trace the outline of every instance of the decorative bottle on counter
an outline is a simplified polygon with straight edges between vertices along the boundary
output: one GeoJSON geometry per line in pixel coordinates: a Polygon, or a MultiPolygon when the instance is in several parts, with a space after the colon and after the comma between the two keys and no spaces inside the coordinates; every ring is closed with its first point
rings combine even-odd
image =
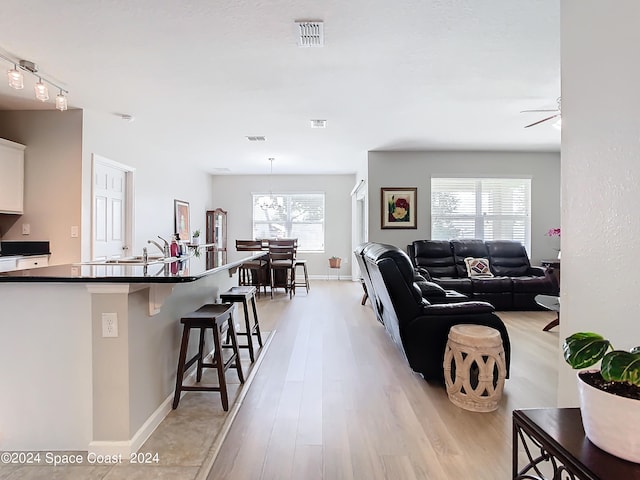
{"type": "Polygon", "coordinates": [[[186,256],[187,254],[187,247],[184,241],[181,240],[179,234],[177,233],[176,232],[175,236],[178,246],[178,255],[179,257],[186,256]]]}
{"type": "Polygon", "coordinates": [[[170,247],[170,251],[171,257],[179,257],[180,255],[179,246],[176,239],[176,235],[172,236],[170,247]]]}

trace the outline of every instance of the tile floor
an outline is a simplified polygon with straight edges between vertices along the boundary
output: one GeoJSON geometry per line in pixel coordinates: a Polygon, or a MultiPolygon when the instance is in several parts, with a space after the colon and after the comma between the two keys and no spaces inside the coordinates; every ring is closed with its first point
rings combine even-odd
{"type": "MultiPolygon", "coordinates": [[[[102,463],[95,465],[88,461],[86,452],[50,452],[57,455],[82,455],[82,462],[75,465],[53,466],[44,452],[40,452],[40,462],[34,465],[14,465],[0,464],[0,480],[139,480],[152,479],[197,480],[206,478],[222,441],[265,353],[272,338],[272,332],[263,332],[264,346],[254,364],[250,363],[247,349],[241,350],[243,370],[247,381],[242,390],[234,368],[226,371],[230,406],[228,413],[223,411],[218,392],[188,392],[183,396],[177,409],[170,412],[138,452],[143,463],[134,465],[127,459],[118,464],[110,465],[102,463]],[[152,456],[157,453],[157,463],[152,456]]],[[[216,370],[206,369],[203,374],[203,382],[217,384],[216,370]]]]}

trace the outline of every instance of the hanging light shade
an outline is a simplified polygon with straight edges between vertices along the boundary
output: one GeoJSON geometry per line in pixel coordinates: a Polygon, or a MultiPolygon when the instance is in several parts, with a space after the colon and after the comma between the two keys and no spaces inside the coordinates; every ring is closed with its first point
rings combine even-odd
{"type": "Polygon", "coordinates": [[[48,89],[45,83],[44,84],[41,78],[39,78],[39,80],[35,85],[35,94],[37,99],[43,101],[43,102],[48,100],[49,98],[48,89]]]}
{"type": "Polygon", "coordinates": [[[24,88],[24,78],[22,73],[17,69],[17,65],[14,65],[14,68],[8,71],[7,73],[9,81],[9,87],[19,90],[24,88]]]}
{"type": "Polygon", "coordinates": [[[68,109],[67,98],[64,94],[62,90],[60,90],[60,92],[56,97],[56,108],[61,111],[64,111],[68,109]]]}

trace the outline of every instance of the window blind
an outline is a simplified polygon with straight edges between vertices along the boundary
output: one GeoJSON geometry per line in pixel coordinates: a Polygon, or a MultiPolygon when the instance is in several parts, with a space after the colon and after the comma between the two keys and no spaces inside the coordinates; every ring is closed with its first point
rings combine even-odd
{"type": "Polygon", "coordinates": [[[530,252],[530,200],[531,180],[518,178],[433,178],[431,182],[431,239],[444,240],[459,238],[476,238],[486,240],[511,240],[520,241],[530,252]]]}

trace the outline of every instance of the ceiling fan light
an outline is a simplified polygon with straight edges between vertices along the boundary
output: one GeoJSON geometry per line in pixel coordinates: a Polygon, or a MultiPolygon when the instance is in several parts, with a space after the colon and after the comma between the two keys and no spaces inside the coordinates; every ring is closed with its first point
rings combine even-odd
{"type": "Polygon", "coordinates": [[[48,100],[49,98],[48,90],[47,85],[43,83],[42,79],[39,79],[35,86],[35,94],[37,99],[43,101],[43,102],[48,100]]]}
{"type": "Polygon", "coordinates": [[[61,90],[60,92],[56,97],[56,108],[61,111],[64,111],[68,109],[68,105],[67,98],[61,90]]]}
{"type": "Polygon", "coordinates": [[[22,72],[21,73],[14,64],[14,68],[8,71],[7,74],[9,82],[10,87],[18,90],[24,88],[24,80],[22,72]]]}

